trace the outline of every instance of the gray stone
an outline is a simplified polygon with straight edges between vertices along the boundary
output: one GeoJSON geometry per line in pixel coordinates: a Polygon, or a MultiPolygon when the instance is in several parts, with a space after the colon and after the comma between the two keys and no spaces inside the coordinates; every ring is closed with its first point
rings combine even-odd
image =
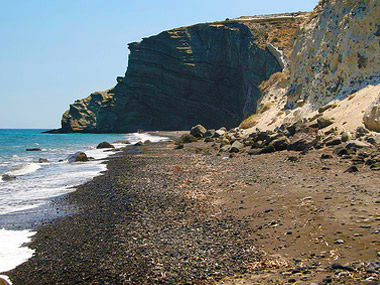
{"type": "Polygon", "coordinates": [[[320,129],[326,128],[327,127],[333,124],[333,121],[331,119],[327,119],[322,117],[317,119],[318,127],[320,129]]]}
{"type": "Polygon", "coordinates": [[[336,146],[341,144],[342,142],[341,138],[337,137],[333,138],[327,142],[326,141],[326,146],[336,146]]]}
{"type": "Polygon", "coordinates": [[[87,162],[89,160],[87,156],[84,152],[78,152],[74,154],[69,156],[68,159],[69,162],[87,162]]]}
{"type": "Polygon", "coordinates": [[[213,137],[215,133],[215,130],[213,129],[211,129],[207,131],[204,135],[204,137],[207,137],[205,138],[209,137],[213,137]]]}
{"type": "Polygon", "coordinates": [[[289,139],[285,137],[280,137],[271,142],[270,144],[271,146],[272,144],[276,151],[281,151],[286,150],[289,146],[289,139]]]}
{"type": "Polygon", "coordinates": [[[5,181],[11,181],[16,179],[16,176],[5,174],[2,175],[2,180],[5,181]]]}
{"type": "Polygon", "coordinates": [[[222,136],[226,135],[226,131],[225,131],[221,129],[220,129],[216,131],[215,132],[213,136],[215,138],[224,137],[222,136]]]}
{"type": "Polygon", "coordinates": [[[367,143],[356,140],[351,140],[347,142],[345,146],[347,148],[345,149],[350,149],[354,148],[359,149],[367,147],[369,147],[371,146],[367,143]]]}
{"type": "Polygon", "coordinates": [[[357,167],[353,165],[351,166],[346,170],[345,169],[344,173],[354,173],[359,171],[357,167]]]}
{"type": "Polygon", "coordinates": [[[26,151],[43,151],[39,148],[27,148],[26,151]]]}
{"type": "Polygon", "coordinates": [[[95,147],[98,149],[103,149],[110,148],[114,149],[115,147],[109,143],[107,142],[103,142],[97,145],[99,146],[95,147]]]}
{"type": "Polygon", "coordinates": [[[191,128],[190,135],[192,135],[197,138],[203,138],[205,137],[205,133],[207,132],[206,128],[205,128],[201,125],[199,124],[191,128]]]}
{"type": "Polygon", "coordinates": [[[271,74],[281,71],[281,66],[269,50],[258,47],[256,37],[247,26],[241,23],[233,22],[232,23],[200,24],[168,30],[129,45],[130,52],[128,67],[124,77],[118,79],[115,87],[107,91],[94,93],[88,98],[80,100],[71,105],[69,110],[63,115],[61,132],[108,132],[131,133],[139,129],[146,130],[178,130],[189,129],[198,123],[207,128],[217,128],[224,126],[231,128],[237,126],[253,109],[261,95],[257,85],[269,78],[271,74]]]}

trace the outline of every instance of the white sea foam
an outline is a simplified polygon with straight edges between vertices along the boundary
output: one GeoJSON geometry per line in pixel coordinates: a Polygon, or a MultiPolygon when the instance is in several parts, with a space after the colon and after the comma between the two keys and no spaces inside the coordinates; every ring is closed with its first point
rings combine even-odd
{"type": "MultiPolygon", "coordinates": [[[[38,160],[40,154],[30,153],[21,156],[14,155],[8,160],[3,160],[1,166],[5,174],[17,176],[15,180],[3,182],[0,178],[0,216],[5,215],[38,207],[47,203],[50,198],[62,195],[76,190],[74,186],[82,184],[106,170],[107,166],[100,160],[114,154],[115,152],[88,146],[80,147],[70,146],[66,148],[49,148],[49,152],[45,152],[44,157],[48,159],[49,163],[41,164],[32,162],[38,160]],[[88,156],[97,159],[84,163],[70,163],[66,160],[58,161],[77,151],[84,151],[88,156]]],[[[22,231],[13,231],[4,229],[0,229],[0,272],[6,271],[12,269],[32,256],[33,250],[24,247],[20,247],[23,243],[28,242],[33,232],[28,230],[22,231]]],[[[150,140],[152,143],[168,139],[166,138],[144,134],[127,134],[124,138],[132,144],[142,141],[150,140]]],[[[117,149],[126,145],[124,144],[113,144],[117,149]]]]}
{"type": "Polygon", "coordinates": [[[19,176],[33,173],[34,172],[41,168],[41,165],[37,163],[26,163],[12,170],[7,172],[6,174],[15,176],[19,176]]]}
{"type": "Polygon", "coordinates": [[[10,270],[14,268],[18,265],[24,262],[32,256],[35,251],[22,245],[30,241],[31,237],[36,233],[28,230],[16,231],[10,230],[0,229],[0,272],[4,272],[10,270]]]}
{"type": "Polygon", "coordinates": [[[12,155],[11,159],[14,160],[18,161],[19,160],[21,159],[20,156],[16,155],[12,155]]]}

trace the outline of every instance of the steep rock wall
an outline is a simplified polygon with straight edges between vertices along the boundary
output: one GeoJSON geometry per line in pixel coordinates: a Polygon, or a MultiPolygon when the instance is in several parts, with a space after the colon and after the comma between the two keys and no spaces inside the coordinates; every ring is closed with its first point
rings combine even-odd
{"type": "Polygon", "coordinates": [[[380,2],[373,0],[322,0],[308,17],[301,25],[296,35],[288,66],[277,78],[281,78],[281,85],[276,84],[274,76],[264,85],[263,96],[259,101],[258,111],[264,107],[268,109],[265,114],[255,117],[255,123],[249,126],[264,129],[273,129],[283,124],[289,124],[299,121],[311,120],[317,116],[321,116],[318,110],[327,104],[334,106],[334,110],[325,111],[322,116],[330,116],[335,123],[329,128],[348,129],[354,129],[360,126],[373,125],[367,120],[375,120],[374,116],[377,112],[367,110],[367,118],[363,118],[365,111],[373,102],[377,96],[377,86],[380,82],[380,2]],[[358,98],[360,98],[360,108],[352,103],[358,98]],[[357,92],[356,99],[352,100],[357,92]],[[356,115],[346,116],[351,113],[356,115]]]}
{"type": "Polygon", "coordinates": [[[295,42],[290,64],[290,86],[287,103],[289,107],[294,107],[297,100],[309,101],[316,109],[334,99],[343,98],[361,89],[369,84],[376,84],[380,82],[380,1],[370,0],[361,1],[353,0],[331,0],[329,1],[321,1],[314,11],[309,20],[302,25],[295,42]]]}
{"type": "Polygon", "coordinates": [[[108,93],[107,100],[102,100],[102,104],[96,104],[96,110],[89,112],[81,110],[90,109],[85,101],[77,102],[65,113],[62,122],[62,130],[67,131],[92,132],[133,132],[138,129],[151,130],[173,130],[188,129],[199,122],[208,128],[235,127],[255,108],[257,99],[261,96],[258,86],[272,74],[281,70],[279,63],[270,51],[258,47],[250,29],[245,25],[234,22],[224,22],[211,24],[202,24],[170,30],[145,39],[138,43],[129,44],[130,53],[127,72],[124,77],[120,77],[116,86],[108,93]],[[90,122],[86,127],[85,121],[90,122]]]}
{"type": "Polygon", "coordinates": [[[73,130],[80,132],[84,131],[91,132],[96,132],[96,124],[97,116],[102,105],[106,104],[107,101],[111,99],[113,95],[112,90],[107,90],[102,92],[94,92],[89,96],[83,99],[75,101],[74,103],[70,105],[70,109],[66,111],[63,115],[61,124],[62,124],[61,132],[70,132],[73,130]]]}

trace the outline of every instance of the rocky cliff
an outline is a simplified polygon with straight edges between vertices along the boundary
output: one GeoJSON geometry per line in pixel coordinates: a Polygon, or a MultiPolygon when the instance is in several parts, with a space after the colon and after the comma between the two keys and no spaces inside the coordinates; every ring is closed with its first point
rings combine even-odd
{"type": "Polygon", "coordinates": [[[301,26],[296,35],[288,66],[283,72],[275,75],[267,82],[261,85],[264,96],[260,99],[258,108],[267,110],[261,114],[252,117],[249,126],[253,126],[263,129],[273,129],[281,125],[304,120],[312,120],[319,116],[326,116],[335,123],[329,127],[350,130],[365,125],[373,129],[378,125],[375,121],[378,107],[377,98],[378,92],[376,87],[380,82],[380,26],[378,20],[380,16],[379,1],[359,1],[347,0],[341,1],[329,0],[322,0],[301,26]]]}
{"type": "Polygon", "coordinates": [[[118,77],[117,84],[114,88],[105,92],[102,97],[92,95],[85,99],[76,101],[64,115],[62,121],[62,132],[133,132],[138,129],[151,130],[174,130],[189,129],[198,122],[208,128],[235,127],[256,108],[256,102],[261,96],[258,86],[273,74],[282,70],[282,53],[288,50],[289,42],[303,18],[298,14],[290,14],[285,17],[245,18],[209,24],[202,24],[165,31],[155,36],[144,38],[141,42],[129,44],[130,53],[127,70],[124,77],[118,77]],[[276,40],[276,35],[282,30],[287,35],[276,40]]]}

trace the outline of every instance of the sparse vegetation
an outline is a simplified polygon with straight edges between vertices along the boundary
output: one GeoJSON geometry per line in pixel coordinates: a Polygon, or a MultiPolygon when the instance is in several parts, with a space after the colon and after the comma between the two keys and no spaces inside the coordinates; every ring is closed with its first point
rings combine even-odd
{"type": "Polygon", "coordinates": [[[198,140],[195,137],[189,134],[185,134],[183,135],[178,139],[175,141],[176,146],[177,145],[182,145],[188,143],[196,142],[198,140]]]}
{"type": "Polygon", "coordinates": [[[248,129],[253,127],[257,124],[259,119],[259,115],[257,114],[253,114],[246,119],[240,124],[240,128],[244,129],[248,129]]]}
{"type": "Polygon", "coordinates": [[[274,104],[273,102],[268,102],[264,104],[260,109],[258,113],[261,114],[262,114],[270,109],[274,104]]]}

